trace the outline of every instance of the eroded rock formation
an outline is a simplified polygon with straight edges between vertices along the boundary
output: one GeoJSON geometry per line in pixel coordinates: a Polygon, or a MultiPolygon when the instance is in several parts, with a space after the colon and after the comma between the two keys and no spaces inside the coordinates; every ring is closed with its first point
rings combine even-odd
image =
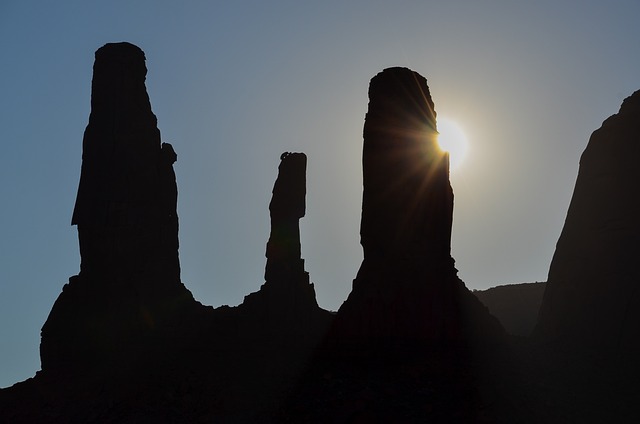
{"type": "Polygon", "coordinates": [[[563,229],[550,267],[547,287],[544,296],[535,333],[539,340],[569,344],[574,346],[618,351],[631,349],[640,351],[640,273],[637,262],[640,251],[640,197],[637,191],[637,183],[640,178],[640,169],[637,165],[640,127],[640,90],[624,100],[618,113],[605,120],[600,128],[593,133],[581,158],[579,172],[563,229]]]}
{"type": "Polygon", "coordinates": [[[91,112],[83,141],[83,160],[77,198],[72,220],[72,225],[77,225],[81,257],[81,271],[63,289],[42,329],[41,358],[43,370],[81,368],[86,365],[94,366],[101,361],[121,360],[120,355],[133,357],[148,341],[146,336],[155,336],[175,320],[175,312],[194,299],[181,283],[178,255],[178,219],[176,211],[177,190],[173,164],[178,158],[170,144],[161,143],[160,135],[145,87],[146,70],[144,52],[130,43],[106,44],[96,52],[92,85],[91,112]]]}
{"type": "MultiPolygon", "coordinates": [[[[331,316],[317,305],[314,287],[309,278],[309,273],[304,270],[304,261],[301,257],[301,249],[299,221],[305,214],[306,178],[307,159],[305,153],[292,153],[286,152],[281,155],[281,162],[278,168],[278,174],[272,193],[272,199],[269,206],[271,225],[270,235],[266,249],[265,282],[259,291],[246,296],[241,308],[248,318],[251,326],[259,324],[265,334],[299,334],[312,335],[317,341],[317,333],[327,326],[331,316]]],[[[249,333],[255,333],[255,329],[250,329],[249,333]]]]}
{"type": "MultiPolygon", "coordinates": [[[[512,346],[524,353],[524,366],[492,342],[483,359],[478,349],[461,349],[460,342],[502,339],[502,329],[458,279],[449,250],[453,202],[446,155],[435,147],[435,114],[425,79],[408,69],[389,68],[372,80],[365,134],[362,239],[365,258],[352,290],[324,344],[320,343],[333,315],[319,308],[300,253],[299,220],[305,214],[305,155],[283,154],[270,208],[272,225],[267,251],[266,283],[237,307],[202,308],[179,281],[175,175],[171,165],[177,158],[171,146],[162,144],[144,86],[144,55],[137,47],[125,43],[108,45],[97,51],[90,122],[85,135],[82,174],[73,221],[79,228],[82,271],[65,286],[42,330],[42,373],[8,389],[0,389],[0,421],[15,423],[50,422],[112,423],[133,422],[567,422],[633,422],[637,415],[637,376],[635,356],[631,366],[600,375],[578,355],[537,359],[525,343],[512,346]]],[[[628,99],[616,118],[606,122],[598,137],[613,136],[607,143],[590,144],[580,176],[589,175],[595,187],[577,189],[573,204],[593,207],[564,229],[573,239],[562,239],[558,246],[586,244],[576,257],[554,258],[554,269],[574,276],[573,261],[603,262],[586,270],[606,279],[607,286],[588,279],[584,296],[570,284],[551,292],[559,305],[598,306],[598,314],[627,306],[625,323],[638,323],[635,291],[631,288],[636,231],[632,218],[637,212],[632,182],[624,184],[609,158],[634,178],[632,143],[638,98],[628,99]],[[619,302],[619,293],[628,297],[627,303],[619,302]],[[604,166],[597,155],[607,156],[604,166]]]]}
{"type": "Polygon", "coordinates": [[[178,159],[171,145],[161,142],[156,118],[152,111],[145,85],[146,69],[144,52],[130,43],[115,43],[105,45],[96,52],[92,85],[91,112],[83,141],[83,160],[77,198],[71,223],[78,226],[82,276],[112,274],[116,277],[133,273],[156,271],[160,275],[170,275],[175,281],[179,281],[176,203],[177,191],[172,165],[178,159]]]}
{"type": "Polygon", "coordinates": [[[453,193],[449,181],[449,155],[438,148],[437,142],[436,113],[425,78],[407,68],[389,68],[374,77],[369,86],[369,106],[364,125],[363,176],[364,189],[361,228],[361,242],[364,252],[364,259],[353,285],[353,290],[339,311],[335,326],[337,335],[345,339],[359,339],[409,340],[436,344],[440,342],[464,342],[474,337],[502,335],[502,328],[458,278],[450,252],[453,205],[453,193]]]}
{"type": "Polygon", "coordinates": [[[267,262],[265,272],[265,279],[268,284],[285,284],[291,281],[308,281],[308,274],[304,270],[304,261],[301,257],[301,250],[299,221],[305,214],[306,176],[306,155],[302,153],[292,153],[286,152],[281,155],[278,176],[274,185],[272,199],[269,206],[271,225],[270,237],[266,249],[267,262]]]}

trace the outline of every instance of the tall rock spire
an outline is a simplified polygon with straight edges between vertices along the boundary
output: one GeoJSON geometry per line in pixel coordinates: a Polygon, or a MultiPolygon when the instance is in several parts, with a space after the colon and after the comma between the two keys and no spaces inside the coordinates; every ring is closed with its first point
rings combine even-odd
{"type": "Polygon", "coordinates": [[[244,334],[259,334],[263,337],[274,337],[281,343],[292,343],[293,339],[307,338],[324,332],[332,318],[331,314],[318,307],[314,286],[309,279],[309,274],[304,268],[304,261],[301,257],[301,249],[299,221],[305,214],[306,176],[307,156],[303,153],[292,153],[286,152],[281,155],[277,178],[273,188],[272,199],[269,206],[271,223],[270,237],[267,243],[266,252],[265,282],[258,291],[246,296],[240,308],[243,312],[244,334]]]}
{"type": "Polygon", "coordinates": [[[640,176],[640,169],[637,164],[640,145],[638,135],[640,131],[640,90],[623,101],[619,112],[605,120],[600,128],[593,133],[581,158],[578,176],[564,225],[550,267],[548,280],[534,335],[541,341],[565,343],[581,348],[585,347],[608,350],[640,350],[640,272],[637,267],[640,250],[640,199],[637,186],[640,176]]]}
{"type": "Polygon", "coordinates": [[[181,284],[178,250],[177,186],[172,164],[178,159],[171,145],[160,142],[160,135],[145,87],[146,65],[143,51],[130,43],[111,43],[102,47],[96,52],[92,85],[91,112],[88,125],[84,133],[81,175],[72,223],[78,227],[81,261],[80,275],[71,278],[56,301],[42,329],[41,356],[43,370],[78,369],[103,362],[127,362],[135,359],[144,347],[144,338],[151,335],[156,341],[165,328],[174,328],[176,313],[194,302],[190,292],[181,284]]]}
{"type": "Polygon", "coordinates": [[[426,79],[407,68],[389,68],[374,77],[369,86],[369,106],[364,125],[363,174],[364,187],[361,229],[361,242],[364,252],[364,259],[353,285],[353,290],[338,312],[335,328],[338,336],[357,339],[412,340],[420,342],[465,341],[482,333],[501,334],[502,330],[497,322],[459,280],[450,251],[453,204],[453,193],[449,181],[449,155],[438,148],[437,142],[436,115],[426,79]]]}
{"type": "Polygon", "coordinates": [[[179,281],[176,199],[177,191],[172,165],[177,157],[171,146],[160,142],[160,135],[145,86],[146,69],[144,52],[131,43],[108,43],[96,52],[92,85],[91,112],[83,141],[83,160],[77,198],[71,223],[78,226],[81,258],[81,274],[88,274],[120,276],[152,270],[166,278],[170,275],[174,281],[179,281]]]}
{"type": "Polygon", "coordinates": [[[304,261],[301,257],[301,251],[299,221],[305,214],[306,176],[307,159],[305,153],[292,153],[286,152],[281,155],[281,162],[278,168],[278,176],[274,185],[272,199],[269,206],[271,225],[270,237],[266,249],[267,264],[265,270],[265,279],[267,283],[276,284],[281,284],[285,281],[298,280],[308,282],[308,274],[304,270],[304,261]]]}
{"type": "Polygon", "coordinates": [[[380,257],[385,259],[437,263],[451,262],[450,253],[450,244],[453,208],[453,193],[449,181],[449,154],[440,149],[437,142],[436,115],[426,80],[418,74],[405,68],[389,68],[373,78],[369,88],[369,106],[364,127],[363,168],[363,182],[364,186],[361,228],[361,238],[366,264],[380,257]]]}

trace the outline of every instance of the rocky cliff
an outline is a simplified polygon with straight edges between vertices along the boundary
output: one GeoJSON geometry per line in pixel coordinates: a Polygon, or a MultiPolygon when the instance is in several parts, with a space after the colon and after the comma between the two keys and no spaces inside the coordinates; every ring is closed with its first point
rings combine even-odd
{"type": "Polygon", "coordinates": [[[558,342],[583,347],[619,351],[640,349],[640,273],[636,262],[640,249],[640,199],[637,188],[640,172],[636,159],[640,146],[638,138],[640,131],[640,90],[624,100],[618,113],[605,120],[600,128],[593,133],[581,158],[579,173],[563,229],[557,244],[549,272],[548,282],[541,308],[535,334],[538,339],[547,342],[558,342]]]}

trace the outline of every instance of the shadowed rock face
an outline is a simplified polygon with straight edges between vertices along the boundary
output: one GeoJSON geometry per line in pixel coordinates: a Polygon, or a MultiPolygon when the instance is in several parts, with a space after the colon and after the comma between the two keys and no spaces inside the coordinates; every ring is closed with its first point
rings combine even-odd
{"type": "Polygon", "coordinates": [[[581,158],[579,172],[564,226],[550,267],[547,287],[544,296],[535,333],[540,340],[567,343],[578,346],[621,350],[640,349],[640,271],[637,266],[640,249],[640,198],[637,187],[640,176],[640,168],[637,164],[640,128],[640,90],[624,100],[619,112],[605,120],[601,127],[593,133],[581,158]]]}
{"type": "Polygon", "coordinates": [[[132,357],[147,341],[144,336],[158,331],[169,321],[169,317],[185,300],[193,302],[191,295],[181,283],[178,250],[177,186],[172,165],[178,158],[170,144],[162,143],[145,87],[146,70],[144,52],[130,43],[106,44],[96,52],[92,85],[91,113],[83,141],[83,158],[79,188],[72,221],[78,228],[82,270],[63,289],[42,329],[41,357],[43,370],[61,368],[80,368],[85,364],[98,364],[101,359],[114,358],[120,355],[132,357]]]}
{"type": "Polygon", "coordinates": [[[364,125],[363,178],[364,185],[361,230],[361,241],[364,251],[364,259],[353,285],[352,293],[340,309],[334,328],[339,337],[405,340],[433,343],[444,341],[465,341],[482,333],[502,334],[501,327],[458,278],[450,250],[453,204],[453,193],[449,181],[449,155],[440,150],[437,143],[436,116],[426,80],[418,74],[406,68],[390,68],[373,77],[369,90],[369,107],[364,125]]]}

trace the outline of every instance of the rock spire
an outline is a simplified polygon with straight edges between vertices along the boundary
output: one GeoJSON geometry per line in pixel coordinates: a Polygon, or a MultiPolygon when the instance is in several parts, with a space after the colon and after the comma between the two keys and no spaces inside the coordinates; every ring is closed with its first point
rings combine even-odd
{"type": "Polygon", "coordinates": [[[130,43],[111,43],[96,51],[92,85],[91,112],[83,140],[83,158],[78,193],[72,220],[78,229],[82,269],[63,289],[42,329],[41,358],[43,370],[98,367],[101,362],[127,362],[149,346],[148,337],[157,338],[167,325],[174,325],[175,312],[188,304],[195,303],[190,293],[181,283],[178,250],[177,186],[172,165],[178,157],[170,144],[162,143],[145,85],[146,68],[144,52],[130,43]]]}
{"type": "Polygon", "coordinates": [[[179,282],[177,224],[177,189],[172,164],[178,159],[171,145],[161,142],[156,118],[152,111],[145,85],[146,69],[144,51],[129,43],[110,43],[96,51],[92,85],[91,112],[83,140],[83,160],[77,198],[71,223],[78,226],[81,258],[81,274],[110,274],[115,276],[154,270],[179,282]]]}
{"type": "Polygon", "coordinates": [[[438,148],[436,115],[426,79],[417,73],[405,68],[388,68],[374,77],[369,86],[369,105],[364,126],[363,171],[363,202],[361,228],[361,242],[364,252],[364,259],[353,285],[353,290],[340,309],[334,326],[340,337],[401,340],[435,343],[443,341],[464,341],[481,333],[501,334],[502,330],[497,322],[459,280],[450,251],[453,205],[453,194],[449,179],[449,155],[438,148]]]}
{"type": "Polygon", "coordinates": [[[310,281],[309,274],[304,268],[304,261],[301,257],[301,249],[299,221],[305,214],[306,176],[307,156],[303,153],[294,153],[286,152],[281,155],[277,178],[272,191],[272,199],[269,206],[271,225],[270,235],[266,249],[265,283],[261,287],[259,291],[248,295],[240,307],[244,314],[247,334],[260,334],[275,337],[280,344],[284,341],[277,336],[285,336],[286,343],[290,343],[292,338],[308,337],[323,333],[332,317],[329,313],[318,307],[314,286],[310,281]]]}
{"type": "Polygon", "coordinates": [[[305,153],[292,153],[286,152],[281,155],[281,162],[278,168],[279,172],[272,192],[273,196],[269,206],[271,225],[270,235],[266,250],[267,263],[265,270],[265,279],[267,283],[276,284],[293,279],[308,282],[308,274],[304,270],[304,261],[301,257],[301,251],[299,221],[305,214],[306,176],[307,159],[305,153]]]}

